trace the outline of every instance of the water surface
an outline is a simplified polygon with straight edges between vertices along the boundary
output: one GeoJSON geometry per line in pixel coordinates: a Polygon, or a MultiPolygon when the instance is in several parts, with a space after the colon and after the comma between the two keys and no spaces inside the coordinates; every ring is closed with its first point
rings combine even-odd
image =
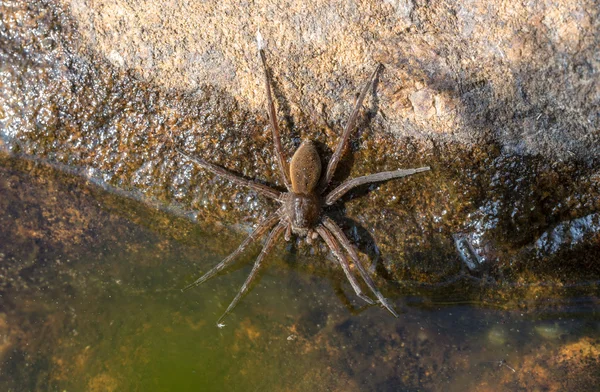
{"type": "Polygon", "coordinates": [[[588,282],[567,286],[550,283],[505,285],[459,274],[452,279],[435,285],[412,282],[393,284],[378,277],[378,283],[401,312],[397,320],[378,307],[367,307],[356,298],[343,275],[322,251],[314,255],[282,245],[275,249],[259,281],[219,329],[215,324],[245,279],[259,247],[249,250],[234,268],[199,287],[184,293],[179,289],[233,250],[244,237],[225,228],[207,228],[114,194],[77,178],[32,161],[3,160],[0,190],[3,221],[0,237],[3,272],[0,323],[2,366],[0,385],[6,391],[108,391],[265,390],[284,391],[511,390],[593,390],[599,380],[600,324],[596,283],[588,282]],[[490,300],[490,292],[513,301],[490,300]],[[479,301],[473,299],[477,292],[489,293],[479,301]]]}

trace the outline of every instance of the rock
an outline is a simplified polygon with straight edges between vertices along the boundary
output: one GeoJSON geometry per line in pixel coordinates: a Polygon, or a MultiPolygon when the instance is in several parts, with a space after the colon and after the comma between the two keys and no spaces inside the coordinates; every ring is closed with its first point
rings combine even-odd
{"type": "Polygon", "coordinates": [[[426,120],[430,118],[434,115],[436,111],[434,107],[434,103],[432,91],[427,89],[424,89],[413,92],[410,96],[410,101],[411,101],[415,116],[417,120],[426,120]]]}
{"type": "Polygon", "coordinates": [[[434,283],[448,280],[466,267],[469,273],[519,276],[518,271],[548,272],[562,280],[572,281],[600,274],[584,248],[598,246],[598,236],[591,232],[573,245],[560,242],[573,262],[563,263],[560,250],[542,253],[556,261],[541,263],[530,254],[538,239],[561,230],[560,222],[574,222],[600,209],[598,113],[597,11],[592,3],[512,4],[450,2],[437,5],[398,1],[349,5],[343,2],[281,3],[268,1],[243,5],[227,1],[178,3],[150,0],[144,2],[63,0],[6,3],[0,6],[5,32],[0,37],[0,150],[9,154],[58,167],[157,208],[179,208],[205,227],[225,226],[245,233],[276,206],[248,189],[239,188],[196,167],[176,154],[176,147],[247,176],[280,187],[282,183],[273,154],[255,38],[259,28],[265,40],[285,149],[290,157],[302,138],[316,141],[322,160],[327,161],[351,112],[357,92],[379,62],[386,65],[359,118],[359,124],[335,180],[400,168],[430,166],[433,170],[422,175],[371,187],[372,194],[358,189],[340,204],[342,226],[376,263],[378,259],[393,279],[434,283]],[[568,263],[570,271],[552,267],[568,263]]]}
{"type": "Polygon", "coordinates": [[[386,116],[385,128],[399,136],[437,137],[451,135],[467,143],[496,139],[506,146],[528,153],[540,153],[551,158],[586,159],[599,156],[600,122],[597,109],[600,104],[599,62],[595,53],[600,43],[598,9],[592,0],[580,2],[557,1],[549,5],[541,1],[506,5],[494,1],[478,2],[454,1],[438,4],[391,1],[350,4],[344,1],[282,2],[269,0],[240,4],[232,0],[185,3],[151,0],[142,2],[63,0],[63,5],[71,14],[80,34],[80,43],[117,68],[169,89],[191,92],[208,85],[228,92],[252,111],[263,111],[265,101],[254,35],[260,30],[267,44],[268,56],[279,90],[295,111],[318,113],[324,108],[336,123],[345,121],[353,103],[353,97],[378,61],[386,66],[378,94],[382,99],[380,107],[386,116]],[[405,89],[414,107],[418,132],[406,132],[404,112],[386,110],[401,98],[393,93],[405,89]],[[446,102],[457,108],[446,121],[436,121],[432,114],[430,95],[447,94],[446,102]]]}

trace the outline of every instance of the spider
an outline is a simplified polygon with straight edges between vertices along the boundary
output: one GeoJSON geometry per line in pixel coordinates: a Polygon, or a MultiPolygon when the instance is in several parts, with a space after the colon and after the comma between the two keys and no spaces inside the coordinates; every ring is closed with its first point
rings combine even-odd
{"type": "Polygon", "coordinates": [[[350,179],[328,192],[327,191],[350,136],[355,127],[357,118],[363,102],[378,73],[383,67],[379,64],[357,98],[351,115],[344,129],[340,140],[323,174],[320,158],[314,143],[310,141],[303,141],[292,157],[289,166],[281,143],[277,117],[271,91],[269,73],[267,68],[265,52],[259,40],[259,52],[264,74],[268,113],[279,171],[287,192],[281,192],[268,186],[239,176],[221,167],[198,158],[190,157],[179,149],[175,150],[186,159],[195,163],[205,170],[229,180],[234,183],[247,187],[268,198],[274,199],[281,204],[278,210],[259,223],[252,233],[241,243],[237,249],[213,268],[181,290],[185,291],[201,284],[213,277],[225,268],[255,240],[261,237],[270,230],[265,243],[248,277],[235,297],[218,321],[217,326],[223,326],[223,320],[235,307],[244,295],[255,278],[267,254],[271,251],[282,233],[286,241],[290,241],[292,234],[305,238],[308,244],[320,236],[335,256],[357,296],[370,304],[376,303],[364,293],[356,278],[352,273],[344,250],[356,266],[360,275],[380,304],[397,318],[398,314],[381,293],[360,261],[355,249],[338,225],[329,217],[324,214],[323,207],[332,205],[350,190],[358,186],[403,177],[430,170],[429,166],[413,169],[399,169],[350,179]]]}

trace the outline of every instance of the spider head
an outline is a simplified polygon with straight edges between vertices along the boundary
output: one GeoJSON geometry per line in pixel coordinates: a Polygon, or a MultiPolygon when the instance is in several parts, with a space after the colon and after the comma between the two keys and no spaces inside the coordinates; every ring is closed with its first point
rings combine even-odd
{"type": "Polygon", "coordinates": [[[314,194],[305,195],[305,194],[288,193],[287,199],[285,203],[285,212],[292,226],[292,231],[296,234],[303,236],[309,235],[309,229],[312,229],[318,222],[321,211],[321,204],[319,198],[314,194]]]}

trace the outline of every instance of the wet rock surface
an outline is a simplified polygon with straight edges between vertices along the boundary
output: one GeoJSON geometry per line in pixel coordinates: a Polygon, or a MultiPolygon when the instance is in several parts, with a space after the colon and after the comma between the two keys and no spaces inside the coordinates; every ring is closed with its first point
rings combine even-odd
{"type": "MultiPolygon", "coordinates": [[[[567,223],[595,215],[600,207],[600,175],[595,145],[580,153],[564,154],[571,144],[595,140],[597,128],[581,128],[585,138],[573,137],[549,153],[539,148],[516,149],[500,137],[485,137],[513,126],[503,119],[504,127],[499,127],[491,109],[457,104],[439,97],[436,89],[462,88],[474,104],[484,102],[474,91],[489,90],[489,80],[466,89],[464,81],[440,79],[445,73],[427,67],[427,54],[435,55],[437,67],[457,68],[440,59],[470,53],[484,55],[482,20],[463,7],[456,15],[470,15],[470,25],[456,24],[460,36],[480,37],[469,46],[454,47],[450,39],[438,42],[418,32],[438,17],[443,10],[415,6],[403,17],[406,23],[391,30],[397,38],[420,34],[417,42],[450,46],[444,51],[410,49],[400,42],[386,48],[382,63],[393,66],[382,74],[376,95],[372,95],[336,180],[401,167],[432,166],[431,172],[373,187],[373,193],[358,189],[332,211],[375,264],[392,280],[443,281],[467,268],[469,273],[493,270],[502,277],[517,275],[525,262],[527,269],[563,280],[577,280],[579,273],[598,277],[598,267],[586,257],[569,256],[598,243],[598,231],[582,227],[576,241],[556,234],[567,223]],[[446,109],[455,113],[452,123],[461,120],[477,143],[458,143],[440,135],[463,130],[445,123],[443,133],[426,123],[434,111],[439,114],[446,109]],[[407,115],[390,94],[391,83],[402,74],[403,83],[422,83],[418,90],[402,92],[419,119],[407,115]],[[419,130],[419,138],[405,138],[393,125],[398,114],[408,129],[419,130]],[[579,260],[555,272],[544,259],[565,260],[579,260]],[[419,66],[422,73],[411,74],[419,66]]],[[[237,89],[219,78],[198,77],[196,87],[184,86],[187,68],[167,67],[165,51],[158,50],[155,61],[145,67],[147,75],[134,66],[137,40],[117,33],[130,26],[127,17],[138,14],[139,24],[150,9],[160,10],[169,4],[148,2],[144,11],[114,3],[115,12],[108,12],[101,3],[8,2],[3,4],[1,132],[4,152],[70,168],[99,184],[106,184],[159,207],[179,206],[204,226],[219,225],[247,230],[275,207],[272,203],[200,170],[176,155],[175,146],[242,174],[281,187],[274,159],[266,115],[245,83],[262,92],[262,79],[250,40],[237,41],[232,53],[223,45],[221,55],[242,60],[235,64],[237,89]],[[132,60],[117,62],[106,51],[115,36],[123,38],[114,51],[128,49],[132,60]],[[102,15],[86,25],[86,14],[102,15]],[[233,56],[239,51],[247,51],[248,56],[233,56]],[[115,17],[123,23],[109,23],[115,17]]],[[[290,154],[302,138],[316,139],[325,158],[329,155],[353,102],[343,95],[354,94],[365,78],[348,72],[336,96],[344,109],[325,110],[335,121],[321,121],[309,110],[316,107],[283,86],[283,80],[295,80],[295,56],[289,55],[287,66],[272,55],[271,67],[287,77],[274,76],[285,145],[290,154]]],[[[585,62],[596,20],[587,18],[592,10],[583,4],[561,16],[567,31],[573,17],[584,18],[569,37],[581,50],[572,54],[572,43],[544,24],[543,31],[557,40],[567,62],[585,62]]],[[[570,101],[580,114],[577,121],[595,122],[584,112],[593,107],[597,78],[589,82],[584,105],[573,96],[570,101]]],[[[164,41],[166,36],[151,34],[153,28],[177,21],[176,16],[166,21],[160,14],[144,35],[149,49],[164,41]]],[[[390,40],[383,37],[368,39],[370,51],[352,50],[339,63],[350,62],[356,53],[380,53],[374,50],[390,40]]],[[[512,59],[526,68],[538,62],[538,51],[524,52],[512,59]]],[[[384,3],[372,17],[375,21],[380,13],[396,21],[400,16],[384,3]]],[[[499,71],[495,65],[503,56],[487,53],[492,63],[480,62],[477,68],[499,71]]],[[[522,109],[539,118],[550,115],[553,105],[546,101],[545,110],[522,109]]],[[[212,47],[230,32],[226,29],[204,39],[212,47]]],[[[485,105],[500,105],[506,110],[521,106],[496,98],[485,105]]],[[[523,15],[542,6],[545,11],[537,16],[543,22],[560,3],[546,9],[540,3],[523,15]]],[[[263,35],[278,43],[282,36],[265,28],[263,35]]],[[[300,47],[280,44],[269,50],[298,51],[300,47]]],[[[538,38],[529,33],[520,38],[525,48],[538,38]]],[[[530,83],[553,80],[528,72],[530,83]]],[[[540,137],[550,137],[551,126],[539,128],[540,137]]],[[[307,66],[306,73],[325,76],[327,70],[318,71],[307,66]]],[[[460,72],[471,75],[469,59],[460,72]]],[[[253,26],[252,22],[236,33],[243,35],[253,26]]],[[[319,87],[300,78],[297,82],[307,86],[319,87]]],[[[551,90],[534,89],[551,98],[551,90]]],[[[209,67],[201,61],[188,67],[209,67]]],[[[509,116],[525,122],[524,117],[513,113],[509,116]]],[[[362,12],[340,8],[336,12],[362,12]]],[[[538,97],[526,92],[530,102],[538,97]]],[[[590,73],[596,68],[589,58],[590,73]]],[[[286,23],[275,24],[285,31],[286,23]]]]}

